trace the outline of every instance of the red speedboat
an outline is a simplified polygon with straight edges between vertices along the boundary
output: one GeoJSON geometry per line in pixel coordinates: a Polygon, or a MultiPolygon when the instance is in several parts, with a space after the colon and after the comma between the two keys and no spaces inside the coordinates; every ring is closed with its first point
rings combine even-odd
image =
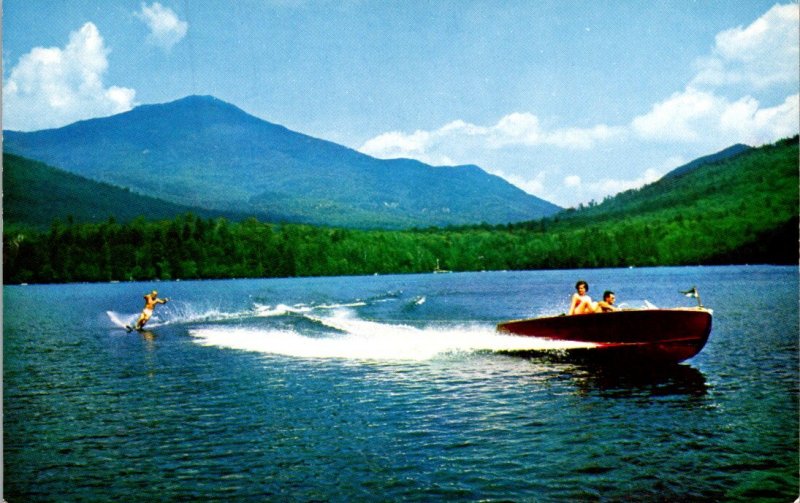
{"type": "Polygon", "coordinates": [[[692,308],[620,310],[612,312],[569,316],[565,315],[509,321],[498,324],[498,331],[511,334],[557,340],[582,342],[596,344],[590,350],[579,350],[584,355],[590,352],[598,356],[621,356],[668,362],[681,362],[696,355],[707,342],[712,327],[712,311],[702,307],[692,308]]]}

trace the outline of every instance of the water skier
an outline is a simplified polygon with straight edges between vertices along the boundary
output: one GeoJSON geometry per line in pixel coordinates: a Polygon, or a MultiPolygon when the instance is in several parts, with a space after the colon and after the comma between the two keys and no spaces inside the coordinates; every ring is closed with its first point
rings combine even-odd
{"type": "Polygon", "coordinates": [[[169,298],[157,298],[158,293],[155,289],[150,293],[144,295],[145,305],[142,312],[133,329],[141,330],[148,321],[152,317],[156,304],[164,304],[168,302],[169,298]]]}

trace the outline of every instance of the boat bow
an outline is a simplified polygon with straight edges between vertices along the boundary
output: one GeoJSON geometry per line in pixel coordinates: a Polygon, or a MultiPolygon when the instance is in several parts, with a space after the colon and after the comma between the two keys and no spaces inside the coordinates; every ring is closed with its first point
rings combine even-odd
{"type": "Polygon", "coordinates": [[[683,361],[697,354],[705,345],[710,334],[712,322],[712,311],[705,308],[690,308],[626,310],[603,313],[570,316],[566,315],[509,321],[497,325],[498,332],[549,339],[594,343],[598,350],[612,350],[616,353],[624,353],[639,357],[677,362],[683,361]]]}

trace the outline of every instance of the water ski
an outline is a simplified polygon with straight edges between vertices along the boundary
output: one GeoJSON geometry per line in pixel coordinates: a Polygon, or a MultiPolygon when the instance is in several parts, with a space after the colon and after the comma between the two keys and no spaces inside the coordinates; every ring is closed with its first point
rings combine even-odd
{"type": "Polygon", "coordinates": [[[143,326],[142,328],[138,328],[134,326],[128,325],[125,326],[126,331],[130,333],[131,332],[134,330],[138,331],[142,331],[143,330],[143,326]]]}

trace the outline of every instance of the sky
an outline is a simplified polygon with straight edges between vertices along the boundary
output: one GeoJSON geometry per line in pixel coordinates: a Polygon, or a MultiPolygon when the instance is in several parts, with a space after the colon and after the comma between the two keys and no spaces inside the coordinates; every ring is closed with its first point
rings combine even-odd
{"type": "Polygon", "coordinates": [[[79,120],[124,112],[138,105],[169,102],[190,95],[212,95],[262,119],[381,158],[411,157],[433,165],[475,164],[534,195],[564,207],[590,203],[654,181],[680,165],[740,142],[756,147],[799,133],[800,113],[798,109],[800,17],[797,1],[664,0],[587,2],[574,0],[470,1],[187,0],[137,1],[108,0],[3,0],[3,129],[29,131],[63,126],[79,120]]]}

